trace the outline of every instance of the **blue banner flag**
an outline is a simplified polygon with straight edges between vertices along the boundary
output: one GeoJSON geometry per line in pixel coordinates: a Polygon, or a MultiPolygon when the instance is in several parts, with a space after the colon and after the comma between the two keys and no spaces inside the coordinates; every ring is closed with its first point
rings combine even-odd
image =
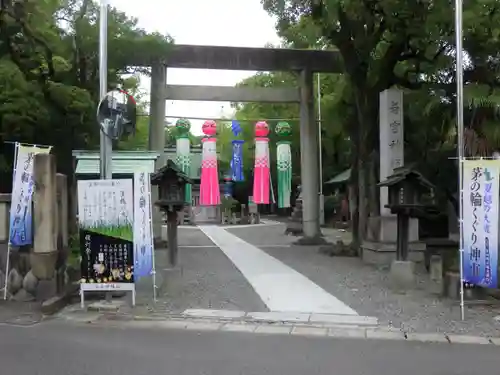
{"type": "Polygon", "coordinates": [[[34,190],[34,155],[41,153],[50,153],[51,147],[42,148],[35,146],[29,146],[17,144],[14,166],[13,183],[11,198],[9,243],[14,246],[20,246],[32,244],[33,240],[32,215],[32,198],[34,190]]]}
{"type": "Polygon", "coordinates": [[[498,288],[498,233],[500,160],[468,160],[463,162],[464,181],[463,192],[463,278],[467,283],[488,288],[498,288]]]}
{"type": "Polygon", "coordinates": [[[231,165],[232,180],[235,181],[244,181],[243,164],[243,148],[244,140],[232,140],[232,149],[233,153],[230,165],[231,165]]]}
{"type": "Polygon", "coordinates": [[[236,120],[232,120],[231,128],[234,135],[236,137],[240,134],[242,130],[240,125],[239,121],[236,120]]]}

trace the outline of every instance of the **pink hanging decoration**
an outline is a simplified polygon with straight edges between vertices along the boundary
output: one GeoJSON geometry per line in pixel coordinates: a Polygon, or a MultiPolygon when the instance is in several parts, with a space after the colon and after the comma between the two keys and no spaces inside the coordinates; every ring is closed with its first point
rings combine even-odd
{"type": "Polygon", "coordinates": [[[202,139],[203,146],[202,151],[201,178],[200,193],[200,206],[215,206],[220,204],[220,190],[219,186],[217,162],[216,143],[216,138],[212,136],[216,135],[216,125],[215,121],[208,120],[203,124],[202,129],[203,133],[207,135],[207,138],[202,139]]]}
{"type": "Polygon", "coordinates": [[[266,122],[260,121],[255,126],[255,132],[256,138],[254,173],[253,200],[255,204],[270,204],[270,172],[269,149],[269,140],[267,136],[269,133],[269,128],[266,122]]]}

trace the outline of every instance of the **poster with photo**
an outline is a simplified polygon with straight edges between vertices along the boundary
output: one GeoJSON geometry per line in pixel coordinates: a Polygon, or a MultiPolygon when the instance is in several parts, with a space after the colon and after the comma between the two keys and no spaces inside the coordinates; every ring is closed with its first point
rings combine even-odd
{"type": "Polygon", "coordinates": [[[124,179],[122,180],[96,180],[78,181],[78,213],[80,233],[81,265],[82,284],[86,284],[85,290],[114,289],[120,289],[119,284],[134,282],[133,237],[133,216],[134,212],[133,189],[133,180],[124,179]]]}

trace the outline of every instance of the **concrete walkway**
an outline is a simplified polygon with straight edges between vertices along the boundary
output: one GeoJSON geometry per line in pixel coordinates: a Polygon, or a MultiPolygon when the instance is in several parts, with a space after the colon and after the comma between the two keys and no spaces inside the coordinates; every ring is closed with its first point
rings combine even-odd
{"type": "Polygon", "coordinates": [[[339,314],[352,315],[359,315],[355,311],[338,299],[321,288],[309,279],[263,251],[228,232],[223,228],[216,226],[199,226],[200,230],[214,243],[218,246],[240,271],[247,280],[251,284],[255,291],[271,311],[339,314]]]}

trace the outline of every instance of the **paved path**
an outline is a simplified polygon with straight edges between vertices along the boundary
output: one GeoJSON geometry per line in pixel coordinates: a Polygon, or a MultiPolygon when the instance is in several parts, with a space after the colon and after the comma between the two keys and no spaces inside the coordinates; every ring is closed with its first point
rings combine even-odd
{"type": "MultiPolygon", "coordinates": [[[[0,324],[12,324],[28,326],[38,323],[43,319],[40,303],[34,302],[28,302],[4,301],[2,292],[0,302],[0,324]]],[[[1,368],[1,362],[0,364],[0,370],[1,368]]]]}
{"type": "MultiPolygon", "coordinates": [[[[410,331],[433,333],[437,332],[500,337],[500,306],[466,306],[466,321],[460,321],[460,307],[458,303],[448,299],[443,299],[431,293],[429,275],[424,270],[417,272],[416,288],[402,292],[392,289],[388,267],[376,267],[363,263],[359,258],[331,257],[319,253],[317,247],[300,246],[278,247],[267,247],[265,243],[281,243],[290,244],[297,238],[292,236],[284,236],[284,225],[258,229],[231,229],[229,232],[260,248],[268,254],[306,276],[325,290],[339,298],[353,308],[361,315],[378,317],[382,326],[391,326],[410,331]]],[[[335,229],[330,229],[333,238],[335,234],[335,229]]],[[[347,236],[346,232],[337,232],[347,236]]]]}
{"type": "Polygon", "coordinates": [[[222,332],[147,329],[120,327],[113,328],[95,327],[91,325],[79,326],[46,323],[30,328],[0,326],[0,368],[2,374],[15,375],[35,374],[40,375],[138,375],[329,375],[333,374],[346,375],[449,375],[497,374],[500,349],[493,345],[459,345],[373,340],[344,339],[222,332]]]}
{"type": "MultiPolygon", "coordinates": [[[[295,246],[296,237],[284,235],[285,225],[272,225],[224,228],[225,233],[239,237],[251,251],[243,251],[238,246],[220,249],[197,227],[179,230],[180,254],[178,271],[168,274],[167,287],[156,304],[152,304],[152,290],[150,280],[146,280],[144,287],[138,291],[139,315],[158,314],[163,317],[173,313],[183,313],[191,309],[254,312],[265,313],[275,308],[271,305],[267,306],[263,301],[268,294],[275,301],[282,303],[281,296],[273,297],[277,287],[282,288],[287,299],[296,298],[291,303],[298,303],[297,290],[289,286],[270,283],[262,285],[257,291],[254,284],[259,282],[259,273],[250,274],[256,266],[241,258],[247,253],[258,254],[258,259],[265,259],[263,264],[272,263],[272,267],[277,264],[288,273],[296,274],[309,285],[317,286],[330,297],[334,296],[363,316],[377,317],[381,327],[393,327],[409,332],[478,335],[500,337],[500,306],[466,306],[466,321],[461,321],[459,305],[450,300],[442,299],[428,292],[429,276],[425,273],[417,273],[416,288],[402,293],[392,289],[388,269],[366,265],[359,258],[330,257],[319,253],[317,247],[295,246]]],[[[157,251],[157,269],[167,268],[167,251],[157,251]]],[[[337,234],[349,234],[331,229],[330,237],[335,238],[337,234]]],[[[32,319],[27,315],[22,319],[31,324],[32,319]]],[[[285,311],[282,316],[290,316],[285,311]]],[[[261,275],[265,269],[259,269],[261,275]]],[[[9,321],[8,317],[2,321],[9,321]]]]}
{"type": "Polygon", "coordinates": [[[216,244],[241,272],[252,286],[256,292],[271,311],[321,313],[357,315],[357,312],[301,274],[258,248],[244,241],[238,237],[217,226],[198,226],[212,242],[216,244]]]}
{"type": "Polygon", "coordinates": [[[251,286],[232,263],[198,228],[194,230],[180,230],[179,265],[175,270],[167,271],[161,271],[169,268],[168,257],[168,250],[156,250],[156,264],[158,272],[158,278],[163,277],[163,288],[158,291],[158,302],[153,304],[152,291],[152,283],[149,278],[136,283],[137,293],[137,303],[141,306],[155,311],[162,312],[180,313],[187,309],[212,309],[258,311],[269,311],[251,286]]]}

